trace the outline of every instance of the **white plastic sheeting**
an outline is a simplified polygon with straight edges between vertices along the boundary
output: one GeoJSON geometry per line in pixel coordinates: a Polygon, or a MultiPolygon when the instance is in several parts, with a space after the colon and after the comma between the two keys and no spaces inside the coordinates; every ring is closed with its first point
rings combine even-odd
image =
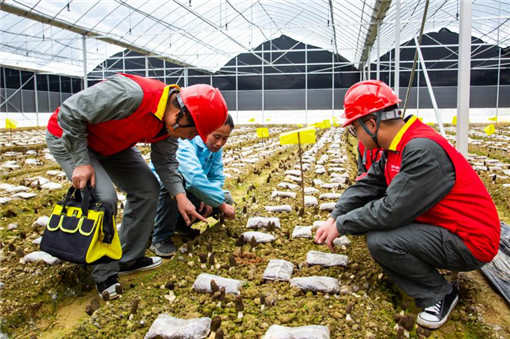
{"type": "MultiPolygon", "coordinates": [[[[141,1],[137,0],[87,1],[56,0],[52,1],[21,0],[3,0],[1,6],[0,65],[71,75],[83,76],[83,46],[82,35],[87,35],[87,71],[90,71],[104,60],[126,48],[204,70],[215,72],[240,53],[252,52],[263,42],[285,35],[301,42],[337,53],[356,65],[362,60],[371,27],[375,22],[379,8],[377,0],[352,1],[328,0],[260,0],[256,1],[212,0],[141,1]]],[[[510,3],[502,0],[472,1],[473,37],[508,48],[510,40],[510,3]]],[[[432,32],[444,27],[458,33],[458,1],[431,0],[424,32],[432,32]]],[[[378,58],[375,46],[379,45],[381,55],[395,47],[395,9],[397,0],[393,0],[383,18],[369,55],[371,60],[378,58]]],[[[409,41],[417,33],[409,23],[409,14],[413,22],[421,22],[425,1],[415,0],[401,1],[401,42],[409,41]]],[[[255,58],[260,59],[260,54],[253,53],[255,58]]],[[[268,65],[270,61],[260,60],[268,65]]]]}

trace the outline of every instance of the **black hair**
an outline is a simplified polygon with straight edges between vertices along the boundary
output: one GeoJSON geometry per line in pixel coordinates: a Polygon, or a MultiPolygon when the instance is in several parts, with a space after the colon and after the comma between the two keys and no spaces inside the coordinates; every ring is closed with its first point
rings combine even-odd
{"type": "Polygon", "coordinates": [[[227,114],[227,118],[224,124],[225,125],[229,125],[231,129],[232,130],[233,130],[235,126],[234,124],[233,117],[229,114],[227,114]]]}

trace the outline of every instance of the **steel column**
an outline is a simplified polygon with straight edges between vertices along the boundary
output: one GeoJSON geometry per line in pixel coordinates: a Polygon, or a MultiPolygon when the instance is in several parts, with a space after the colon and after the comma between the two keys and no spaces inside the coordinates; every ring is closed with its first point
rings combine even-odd
{"type": "Polygon", "coordinates": [[[83,77],[84,89],[88,87],[87,67],[87,55],[86,36],[84,35],[82,35],[82,45],[83,65],[83,77]]]}
{"type": "Polygon", "coordinates": [[[394,73],[394,90],[400,98],[399,90],[400,56],[400,37],[401,25],[400,18],[401,14],[400,7],[400,0],[395,0],[395,8],[396,12],[395,17],[396,17],[395,22],[395,50],[394,73]]]}
{"type": "Polygon", "coordinates": [[[472,20],[472,6],[471,1],[460,1],[459,41],[459,65],[458,76],[457,99],[457,123],[456,146],[459,152],[465,156],[468,154],[468,139],[469,117],[470,86],[471,42],[472,20]]]}

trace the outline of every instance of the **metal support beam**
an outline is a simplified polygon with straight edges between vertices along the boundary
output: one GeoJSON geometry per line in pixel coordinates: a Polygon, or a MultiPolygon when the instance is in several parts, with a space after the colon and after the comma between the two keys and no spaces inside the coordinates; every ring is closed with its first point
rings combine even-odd
{"type": "Polygon", "coordinates": [[[39,112],[38,93],[38,87],[37,76],[37,72],[34,72],[34,96],[36,115],[36,122],[38,128],[39,126],[39,112]]]}
{"type": "Polygon", "coordinates": [[[332,103],[331,107],[332,111],[332,118],[334,117],[334,113],[335,95],[335,62],[334,57],[335,59],[335,54],[332,53],[331,58],[332,56],[331,65],[331,72],[332,82],[331,86],[332,92],[332,99],[331,97],[332,103]]]}
{"type": "Polygon", "coordinates": [[[306,122],[308,119],[307,120],[308,115],[308,59],[307,44],[305,44],[305,108],[306,122]]]}
{"type": "Polygon", "coordinates": [[[145,77],[149,77],[149,60],[147,56],[144,56],[145,62],[145,77]]]}
{"type": "Polygon", "coordinates": [[[360,59],[360,63],[365,63],[363,62],[369,61],[370,56],[370,52],[375,41],[378,35],[378,28],[377,24],[383,21],[390,6],[392,1],[390,0],[376,0],[373,11],[370,24],[365,41],[362,54],[360,59]]]}
{"type": "Polygon", "coordinates": [[[395,11],[396,9],[395,18],[396,16],[395,23],[395,51],[394,74],[394,90],[400,98],[399,92],[400,62],[400,47],[401,17],[401,13],[400,0],[395,0],[396,2],[395,11]]]}
{"type": "Polygon", "coordinates": [[[235,83],[235,93],[236,101],[235,99],[236,105],[236,124],[238,124],[239,120],[239,93],[238,74],[238,56],[236,56],[235,59],[235,83]]]}
{"type": "Polygon", "coordinates": [[[261,47],[261,52],[262,50],[261,57],[261,84],[261,97],[262,123],[264,123],[264,119],[265,99],[265,69],[264,64],[265,66],[264,53],[264,44],[262,44],[261,47]]]}
{"type": "Polygon", "coordinates": [[[82,35],[82,45],[83,65],[83,77],[84,89],[88,87],[88,80],[87,73],[88,75],[87,68],[87,52],[86,39],[86,35],[82,35]]]}
{"type": "Polygon", "coordinates": [[[468,139],[469,117],[470,86],[471,42],[472,20],[471,22],[472,10],[472,6],[471,1],[460,1],[459,39],[459,67],[458,76],[457,99],[457,123],[456,146],[459,152],[466,157],[468,153],[468,139]]]}
{"type": "MultiPolygon", "coordinates": [[[[380,80],[380,65],[381,59],[380,61],[381,56],[380,51],[380,39],[377,39],[377,55],[376,74],[376,79],[379,80],[380,80]]],[[[379,33],[380,27],[380,22],[378,22],[377,25],[377,30],[379,33]]]]}

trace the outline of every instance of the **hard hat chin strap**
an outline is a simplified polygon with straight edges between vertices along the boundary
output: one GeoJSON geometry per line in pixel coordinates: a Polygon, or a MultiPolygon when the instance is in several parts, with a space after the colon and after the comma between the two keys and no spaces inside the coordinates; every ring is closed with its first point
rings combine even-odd
{"type": "Polygon", "coordinates": [[[373,140],[378,148],[382,148],[381,147],[378,142],[378,137],[377,135],[379,130],[380,124],[381,121],[386,120],[391,120],[398,119],[402,118],[402,112],[400,109],[396,108],[395,109],[387,111],[382,111],[382,110],[375,112],[376,118],[376,129],[375,134],[371,133],[365,123],[365,122],[360,119],[359,118],[359,123],[360,125],[365,131],[373,140]]]}
{"type": "Polygon", "coordinates": [[[176,123],[171,126],[167,127],[167,132],[171,133],[172,132],[179,128],[191,127],[195,127],[194,121],[192,124],[184,125],[180,125],[179,122],[184,116],[185,112],[187,111],[187,107],[184,104],[181,97],[180,98],[180,94],[177,94],[176,98],[179,105],[180,105],[180,109],[177,115],[176,122],[176,123]]]}

